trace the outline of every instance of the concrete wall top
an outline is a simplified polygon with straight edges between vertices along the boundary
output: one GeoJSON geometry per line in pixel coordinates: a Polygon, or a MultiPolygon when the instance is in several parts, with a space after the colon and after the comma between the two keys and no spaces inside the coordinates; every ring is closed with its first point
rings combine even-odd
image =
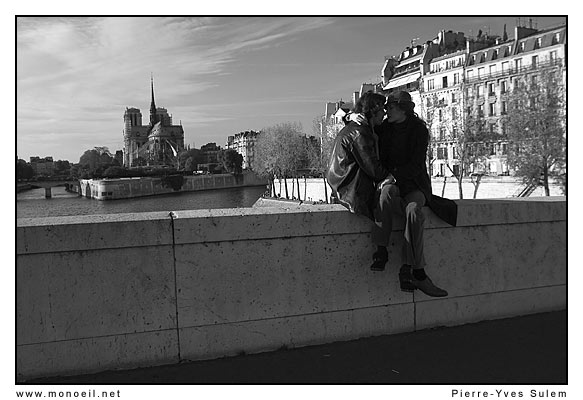
{"type": "MultiPolygon", "coordinates": [[[[249,208],[172,211],[172,217],[166,212],[37,218],[17,220],[17,254],[27,254],[60,251],[74,251],[90,249],[133,247],[159,245],[259,239],[278,237],[282,238],[291,237],[370,232],[371,224],[366,218],[353,215],[340,205],[312,205],[283,202],[271,202],[263,198],[258,207],[249,208]],[[90,225],[92,229],[86,229],[85,225],[90,225]]],[[[515,200],[509,199],[457,200],[458,208],[458,227],[558,221],[566,220],[566,198],[561,196],[515,200]]],[[[429,208],[425,207],[427,229],[451,227],[432,213],[429,208]]],[[[403,230],[403,220],[396,219],[394,230],[403,230]]]]}
{"type": "Polygon", "coordinates": [[[89,250],[112,248],[136,247],[172,244],[172,221],[168,212],[145,212],[141,213],[110,214],[106,215],[89,215],[17,219],[17,254],[30,254],[51,252],[89,250]]]}

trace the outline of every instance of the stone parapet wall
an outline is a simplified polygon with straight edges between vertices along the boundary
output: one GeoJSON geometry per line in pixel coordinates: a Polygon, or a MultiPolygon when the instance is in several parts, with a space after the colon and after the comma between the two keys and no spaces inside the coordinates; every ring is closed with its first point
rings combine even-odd
{"type": "Polygon", "coordinates": [[[417,292],[412,294],[399,291],[397,275],[403,224],[397,222],[390,246],[389,268],[383,273],[369,271],[373,246],[370,241],[370,223],[337,205],[301,205],[264,200],[254,208],[203,210],[17,220],[17,380],[43,376],[87,373],[116,368],[132,368],[287,348],[487,320],[566,308],[566,203],[564,197],[514,200],[459,200],[458,227],[451,227],[427,210],[426,248],[427,270],[436,283],[450,291],[448,298],[434,299],[417,292]]]}
{"type": "Polygon", "coordinates": [[[239,175],[227,174],[213,174],[190,176],[177,175],[165,177],[142,177],[107,179],[83,179],[79,181],[79,192],[81,196],[102,200],[126,199],[172,193],[230,188],[237,187],[267,185],[267,181],[252,172],[245,172],[239,175]]]}

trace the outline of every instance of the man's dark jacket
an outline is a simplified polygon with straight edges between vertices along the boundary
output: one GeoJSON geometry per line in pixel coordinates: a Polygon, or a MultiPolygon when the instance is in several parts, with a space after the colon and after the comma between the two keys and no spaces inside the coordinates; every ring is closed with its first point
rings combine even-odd
{"type": "Polygon", "coordinates": [[[440,197],[432,194],[431,180],[427,172],[426,160],[429,138],[429,133],[424,123],[416,118],[408,118],[400,124],[388,123],[385,119],[379,128],[379,145],[381,162],[394,176],[403,195],[413,187],[417,188],[425,195],[427,206],[439,217],[451,225],[455,226],[457,218],[457,204],[451,200],[440,197]]]}
{"type": "Polygon", "coordinates": [[[352,212],[373,219],[372,212],[375,207],[375,183],[383,180],[388,175],[388,171],[381,163],[377,155],[376,140],[368,124],[359,125],[354,122],[349,122],[338,134],[335,140],[331,158],[329,162],[326,177],[338,201],[352,212]]]}

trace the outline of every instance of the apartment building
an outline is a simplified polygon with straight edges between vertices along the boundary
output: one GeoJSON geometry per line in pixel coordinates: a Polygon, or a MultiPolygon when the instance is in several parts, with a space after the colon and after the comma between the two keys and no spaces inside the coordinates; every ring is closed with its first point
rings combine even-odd
{"type": "Polygon", "coordinates": [[[255,155],[255,147],[257,139],[261,133],[252,130],[238,133],[227,138],[226,149],[232,149],[236,151],[243,156],[242,169],[251,169],[255,155]]]}
{"type": "MultiPolygon", "coordinates": [[[[426,121],[431,134],[430,171],[432,176],[449,176],[459,173],[460,163],[457,144],[460,135],[466,129],[469,116],[474,115],[482,119],[490,140],[485,144],[487,156],[485,162],[470,166],[470,172],[483,172],[494,175],[504,175],[510,173],[507,161],[508,143],[503,118],[508,109],[509,94],[514,86],[522,79],[536,80],[542,69],[556,69],[566,82],[566,26],[540,30],[530,27],[516,26],[513,39],[508,40],[505,31],[502,37],[481,34],[474,38],[466,38],[459,32],[455,37],[455,46],[451,40],[452,31],[440,33],[437,38],[427,44],[419,63],[419,83],[403,80],[397,72],[384,87],[389,92],[393,90],[409,90],[413,98],[417,95],[417,113],[426,121]],[[438,45],[437,51],[428,51],[438,45]],[[450,40],[444,40],[449,32],[450,40]]],[[[399,70],[400,62],[394,70],[399,70]]]]}

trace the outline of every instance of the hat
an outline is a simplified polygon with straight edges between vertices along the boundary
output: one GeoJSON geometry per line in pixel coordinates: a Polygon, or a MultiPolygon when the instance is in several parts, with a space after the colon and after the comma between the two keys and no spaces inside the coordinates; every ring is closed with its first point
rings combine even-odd
{"type": "Polygon", "coordinates": [[[409,93],[405,91],[395,91],[388,94],[386,102],[388,103],[409,104],[413,105],[414,107],[414,101],[413,103],[409,93]]]}

